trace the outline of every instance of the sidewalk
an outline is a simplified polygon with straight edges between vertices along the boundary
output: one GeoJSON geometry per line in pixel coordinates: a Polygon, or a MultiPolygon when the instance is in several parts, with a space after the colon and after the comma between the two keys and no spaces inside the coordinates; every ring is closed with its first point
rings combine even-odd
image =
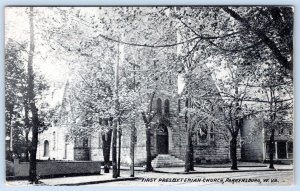
{"type": "MultiPolygon", "coordinates": [[[[96,175],[79,176],[73,177],[66,177],[52,178],[40,179],[40,184],[35,185],[38,186],[72,186],[87,185],[103,183],[121,181],[131,181],[141,178],[139,177],[129,177],[129,173],[127,174],[128,173],[121,172],[121,177],[116,178],[112,178],[112,174],[111,173],[107,173],[96,175]]],[[[6,181],[7,186],[33,186],[26,180],[16,180],[12,181],[6,181]]]]}
{"type": "MultiPolygon", "coordinates": [[[[148,177],[149,176],[156,176],[155,173],[159,176],[159,174],[180,174],[184,175],[184,168],[182,167],[159,168],[155,168],[153,172],[148,173],[146,172],[142,172],[143,168],[139,167],[135,168],[136,169],[135,176],[137,177],[129,177],[130,173],[129,168],[122,166],[121,177],[114,179],[110,173],[107,174],[103,173],[99,175],[80,176],[72,177],[49,178],[41,179],[41,183],[40,186],[70,186],[87,185],[105,183],[109,182],[124,181],[132,181],[148,177]]],[[[224,167],[213,168],[211,167],[195,167],[195,171],[190,172],[189,174],[196,174],[219,173],[230,173],[249,172],[272,171],[293,171],[293,165],[275,165],[275,169],[269,169],[266,164],[263,166],[259,165],[252,168],[250,164],[247,168],[244,164],[245,167],[239,167],[239,170],[232,170],[224,166],[224,167]]],[[[7,181],[7,186],[23,186],[30,185],[27,180],[16,180],[12,181],[7,181]]]]}
{"type": "MultiPolygon", "coordinates": [[[[246,167],[238,167],[238,170],[231,170],[230,167],[219,167],[215,168],[211,167],[194,167],[194,170],[196,171],[190,171],[188,174],[198,174],[215,173],[225,173],[244,172],[250,172],[269,171],[292,171],[293,169],[293,165],[275,165],[275,169],[269,169],[267,165],[263,165],[265,166],[258,166],[252,167],[254,166],[246,167]]],[[[174,167],[172,168],[158,168],[154,169],[156,173],[161,173],[180,174],[186,174],[188,173],[183,172],[183,171],[182,167],[174,167]]]]}

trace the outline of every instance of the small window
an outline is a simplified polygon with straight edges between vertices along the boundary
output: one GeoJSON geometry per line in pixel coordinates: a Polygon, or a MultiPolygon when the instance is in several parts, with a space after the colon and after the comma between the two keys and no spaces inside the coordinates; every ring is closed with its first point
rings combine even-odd
{"type": "Polygon", "coordinates": [[[162,102],[160,98],[158,98],[157,101],[157,112],[158,114],[162,114],[162,102]]]}
{"type": "Polygon", "coordinates": [[[165,108],[164,107],[165,113],[165,115],[169,115],[170,109],[170,104],[168,99],[166,99],[164,104],[165,108]]]}
{"type": "Polygon", "coordinates": [[[289,135],[292,135],[292,131],[290,129],[289,131],[289,135]]]}
{"type": "Polygon", "coordinates": [[[49,155],[49,144],[48,140],[45,140],[44,143],[44,157],[48,157],[49,155]]]}

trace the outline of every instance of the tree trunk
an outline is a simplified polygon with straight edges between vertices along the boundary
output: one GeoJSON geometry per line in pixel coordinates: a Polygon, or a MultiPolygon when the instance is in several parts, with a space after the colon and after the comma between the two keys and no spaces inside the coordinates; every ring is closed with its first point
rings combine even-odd
{"type": "Polygon", "coordinates": [[[194,160],[193,152],[192,135],[190,131],[187,134],[187,143],[186,147],[185,164],[185,170],[183,171],[187,172],[195,170],[194,169],[194,163],[193,159],[194,160]]]}
{"type": "Polygon", "coordinates": [[[25,153],[26,151],[25,156],[25,161],[27,161],[28,163],[29,159],[29,149],[30,151],[29,146],[30,146],[29,143],[29,132],[26,131],[25,134],[26,150],[25,153]]]}
{"type": "Polygon", "coordinates": [[[147,172],[153,171],[153,168],[151,162],[151,139],[150,128],[148,124],[146,124],[146,167],[144,171],[147,172]]]}
{"type": "Polygon", "coordinates": [[[114,121],[113,128],[112,137],[113,135],[112,140],[113,138],[112,143],[112,166],[113,172],[112,176],[113,178],[117,178],[118,177],[117,166],[117,147],[116,149],[117,143],[117,131],[118,121],[116,118],[114,121]]]}
{"type": "Polygon", "coordinates": [[[25,115],[24,116],[25,132],[25,138],[26,146],[25,161],[29,161],[29,149],[30,151],[29,146],[30,148],[29,141],[29,133],[30,127],[28,114],[29,110],[28,104],[28,100],[27,97],[24,101],[24,111],[25,115]]]}
{"type": "Polygon", "coordinates": [[[31,103],[32,119],[32,124],[33,122],[32,131],[32,138],[30,150],[30,166],[29,181],[33,183],[38,183],[38,179],[36,169],[36,157],[38,138],[38,118],[37,107],[36,109],[34,102],[32,105],[31,103]]]}
{"type": "Polygon", "coordinates": [[[122,131],[120,128],[118,131],[118,144],[119,142],[118,149],[118,169],[117,174],[119,178],[120,176],[120,171],[121,157],[121,143],[122,131]]]}
{"type": "Polygon", "coordinates": [[[119,57],[120,57],[119,53],[119,42],[117,45],[117,62],[115,66],[115,91],[114,89],[115,109],[116,112],[115,117],[113,123],[113,131],[112,156],[112,164],[113,172],[112,176],[113,178],[117,178],[118,177],[117,160],[117,147],[116,149],[117,143],[117,135],[119,120],[119,88],[119,60],[120,62],[119,57]]]}
{"type": "Polygon", "coordinates": [[[190,141],[189,145],[190,151],[190,156],[189,154],[190,158],[190,171],[194,171],[194,147],[193,146],[192,135],[190,135],[190,141]]]}
{"type": "Polygon", "coordinates": [[[109,161],[110,157],[111,142],[112,134],[112,130],[108,130],[110,131],[106,132],[106,135],[102,135],[103,149],[104,165],[104,173],[109,173],[110,165],[109,166],[110,159],[109,161]]]}
{"type": "Polygon", "coordinates": [[[7,156],[10,161],[13,161],[13,128],[12,124],[13,110],[13,104],[10,108],[9,106],[9,124],[8,122],[9,126],[10,132],[9,149],[8,156],[7,156]]]}
{"type": "Polygon", "coordinates": [[[236,135],[232,135],[232,137],[230,141],[230,153],[232,165],[231,168],[233,170],[238,170],[237,163],[237,137],[236,135]]]}
{"type": "Polygon", "coordinates": [[[274,169],[274,159],[273,161],[275,147],[274,134],[275,130],[273,129],[272,128],[270,139],[270,149],[269,156],[270,162],[269,167],[270,169],[274,169]]]}
{"type": "Polygon", "coordinates": [[[32,183],[38,183],[38,179],[36,169],[36,157],[38,138],[38,127],[39,123],[38,116],[38,110],[36,107],[35,103],[34,82],[33,62],[34,46],[34,40],[33,11],[33,7],[30,7],[29,20],[30,18],[30,47],[28,59],[28,99],[32,115],[32,139],[30,149],[30,160],[29,177],[29,181],[32,183]]]}
{"type": "Polygon", "coordinates": [[[131,161],[130,168],[130,177],[134,177],[134,154],[135,144],[136,136],[135,132],[136,134],[135,127],[135,121],[133,121],[131,128],[131,135],[130,150],[130,157],[131,161]]]}

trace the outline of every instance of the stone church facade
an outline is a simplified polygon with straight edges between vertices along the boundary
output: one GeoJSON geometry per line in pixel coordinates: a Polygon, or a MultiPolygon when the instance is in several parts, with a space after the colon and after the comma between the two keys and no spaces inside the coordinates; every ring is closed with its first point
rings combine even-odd
{"type": "MultiPolygon", "coordinates": [[[[160,155],[163,155],[171,160],[170,163],[172,163],[172,157],[179,161],[184,161],[186,151],[187,139],[186,127],[184,109],[186,101],[181,98],[180,94],[171,93],[178,89],[176,81],[178,77],[177,74],[166,79],[158,79],[157,83],[159,83],[158,88],[153,99],[153,103],[152,107],[156,110],[157,114],[151,125],[151,153],[154,160],[160,155]]],[[[68,100],[68,83],[64,88],[64,93],[59,111],[56,119],[53,120],[52,125],[47,131],[40,133],[37,157],[41,160],[60,160],[95,161],[103,161],[103,155],[101,133],[100,131],[88,137],[84,138],[71,139],[67,132],[70,125],[69,112],[70,108],[70,104],[68,100]]],[[[200,122],[193,132],[194,156],[196,163],[222,163],[230,160],[229,141],[224,134],[224,126],[217,126],[212,123],[200,122]]],[[[136,121],[136,128],[137,138],[135,146],[135,163],[138,165],[144,165],[146,158],[146,132],[145,127],[141,116],[136,121]]],[[[130,128],[122,130],[122,145],[121,147],[122,163],[126,164],[130,164],[130,128]]],[[[240,146],[238,143],[238,159],[241,159],[240,146]]],[[[218,117],[222,117],[222,111],[219,111],[218,117]]],[[[212,86],[216,86],[210,77],[212,86]]]]}

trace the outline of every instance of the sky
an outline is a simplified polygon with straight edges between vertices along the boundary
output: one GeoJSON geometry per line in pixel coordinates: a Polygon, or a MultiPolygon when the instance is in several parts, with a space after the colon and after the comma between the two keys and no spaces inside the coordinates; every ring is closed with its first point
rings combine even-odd
{"type": "MultiPolygon", "coordinates": [[[[58,60],[51,52],[51,48],[48,46],[44,46],[41,44],[42,40],[40,40],[42,32],[35,26],[35,34],[36,32],[35,39],[36,45],[35,50],[37,53],[34,57],[34,66],[37,71],[45,76],[45,78],[51,82],[60,82],[65,81],[67,77],[68,69],[66,62],[62,59],[58,60]]],[[[5,7],[5,41],[7,42],[8,39],[11,39],[17,43],[29,42],[29,17],[27,13],[29,8],[19,7],[5,7]]],[[[29,50],[29,46],[26,46],[25,52],[29,50]]]]}

